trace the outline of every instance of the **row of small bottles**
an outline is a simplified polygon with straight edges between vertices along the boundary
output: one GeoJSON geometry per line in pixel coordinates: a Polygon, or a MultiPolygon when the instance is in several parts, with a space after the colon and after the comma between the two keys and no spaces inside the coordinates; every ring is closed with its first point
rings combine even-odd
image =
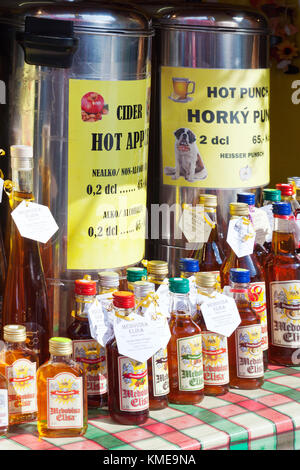
{"type": "MultiPolygon", "coordinates": [[[[232,291],[241,317],[241,323],[237,329],[228,339],[224,336],[207,330],[201,312],[201,303],[198,307],[196,315],[192,319],[189,295],[189,280],[185,278],[173,278],[169,279],[170,301],[170,324],[171,338],[166,348],[161,349],[144,364],[119,354],[117,343],[114,337],[108,342],[105,350],[91,338],[85,308],[95,296],[95,280],[76,280],[76,305],[75,318],[68,331],[71,338],[51,338],[49,342],[50,359],[37,370],[39,357],[26,346],[26,331],[23,325],[8,325],[4,327],[5,348],[2,352],[0,366],[0,388],[2,395],[8,388],[8,396],[3,402],[8,404],[10,426],[37,418],[39,436],[54,437],[83,435],[87,428],[87,407],[102,407],[107,404],[112,418],[122,424],[142,424],[147,420],[150,410],[167,408],[169,402],[179,404],[199,404],[205,395],[220,395],[228,392],[228,387],[254,389],[262,385],[264,372],[261,346],[261,325],[248,300],[249,270],[232,269],[230,274],[232,291]],[[245,353],[245,341],[251,344],[251,359],[245,353]],[[85,354],[81,353],[83,347],[85,354]]],[[[128,320],[141,311],[135,306],[154,289],[152,282],[136,281],[133,291],[116,291],[112,293],[115,313],[128,320]]],[[[216,277],[211,273],[197,273],[197,285],[202,296],[212,297],[215,291],[216,277]]],[[[4,424],[0,430],[5,433],[8,427],[4,424]]]]}

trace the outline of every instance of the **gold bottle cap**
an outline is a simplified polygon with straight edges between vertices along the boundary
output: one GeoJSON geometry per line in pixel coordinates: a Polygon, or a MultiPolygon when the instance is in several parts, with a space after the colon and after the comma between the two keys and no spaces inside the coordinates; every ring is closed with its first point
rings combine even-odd
{"type": "Polygon", "coordinates": [[[25,326],[21,325],[5,325],[3,329],[3,335],[4,341],[13,342],[25,342],[26,340],[26,330],[25,326]]]}
{"type": "Polygon", "coordinates": [[[229,206],[230,210],[230,215],[235,216],[248,216],[249,214],[249,208],[248,204],[235,202],[231,202],[229,206]]]}
{"type": "Polygon", "coordinates": [[[156,260],[152,260],[147,262],[147,269],[149,274],[160,275],[168,275],[168,264],[166,261],[156,260]]]}
{"type": "Polygon", "coordinates": [[[216,276],[216,274],[212,272],[199,272],[195,274],[195,278],[197,287],[207,288],[211,288],[215,286],[217,281],[216,276]]]}
{"type": "Polygon", "coordinates": [[[68,338],[62,337],[54,337],[49,340],[49,350],[50,354],[60,356],[71,355],[72,353],[72,340],[68,338]]]}
{"type": "Polygon", "coordinates": [[[206,207],[213,207],[213,208],[217,207],[217,197],[216,195],[208,194],[203,194],[201,195],[200,196],[200,201],[199,199],[200,204],[202,204],[206,207]]]}

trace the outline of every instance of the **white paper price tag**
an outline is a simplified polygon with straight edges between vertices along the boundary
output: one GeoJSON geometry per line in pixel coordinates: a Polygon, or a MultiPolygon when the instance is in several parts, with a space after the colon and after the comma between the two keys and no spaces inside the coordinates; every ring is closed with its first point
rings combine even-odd
{"type": "Polygon", "coordinates": [[[268,204],[268,205],[263,206],[259,209],[264,212],[265,212],[268,218],[270,227],[270,231],[266,236],[266,242],[268,243],[272,241],[272,235],[274,228],[274,218],[272,208],[272,204],[268,204]]]}
{"type": "Polygon", "coordinates": [[[208,299],[201,304],[201,310],[206,326],[208,330],[228,337],[234,332],[237,327],[241,322],[240,314],[236,306],[235,300],[231,298],[221,294],[217,293],[216,297],[212,299],[208,299]]]}
{"type": "Polygon", "coordinates": [[[156,294],[158,297],[158,308],[160,313],[166,317],[170,317],[170,297],[169,286],[165,284],[161,284],[163,285],[160,285],[156,292],[156,294]]]}
{"type": "Polygon", "coordinates": [[[187,239],[188,243],[200,243],[207,242],[212,228],[214,224],[207,213],[204,212],[204,205],[198,205],[194,207],[185,205],[180,219],[178,225],[187,239]]]}
{"type": "Polygon", "coordinates": [[[105,311],[102,307],[102,303],[97,297],[94,302],[90,304],[87,304],[87,312],[89,323],[91,336],[102,346],[105,347],[108,342],[114,337],[113,324],[113,320],[108,314],[108,309],[105,311]]]}
{"type": "Polygon", "coordinates": [[[28,238],[45,244],[54,234],[59,228],[54,219],[48,207],[46,206],[31,202],[22,201],[11,214],[12,217],[22,237],[28,238]]]}
{"type": "Polygon", "coordinates": [[[243,217],[238,217],[240,218],[230,220],[228,229],[227,238],[227,242],[231,247],[238,257],[241,257],[249,255],[253,253],[255,238],[255,231],[252,223],[247,218],[243,217]]]}
{"type": "Polygon", "coordinates": [[[116,316],[114,320],[114,332],[117,343],[119,353],[125,356],[140,362],[145,362],[159,350],[166,347],[170,338],[170,330],[166,318],[159,320],[150,320],[137,315],[136,314],[132,320],[123,319],[116,316]]]}
{"type": "Polygon", "coordinates": [[[254,208],[254,211],[252,211],[251,215],[256,236],[255,241],[262,246],[263,246],[267,238],[269,239],[272,235],[272,229],[270,223],[269,218],[266,212],[263,208],[254,208]]]}

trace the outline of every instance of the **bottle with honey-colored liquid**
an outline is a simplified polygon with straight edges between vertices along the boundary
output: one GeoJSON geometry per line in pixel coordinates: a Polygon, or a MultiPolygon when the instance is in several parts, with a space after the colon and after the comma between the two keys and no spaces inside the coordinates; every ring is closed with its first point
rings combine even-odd
{"type": "MultiPolygon", "coordinates": [[[[147,361],[149,394],[149,410],[157,410],[166,408],[168,405],[169,381],[168,364],[168,357],[167,348],[161,348],[147,361]]],[[[137,281],[134,286],[134,294],[135,296],[137,313],[141,315],[141,310],[138,305],[147,300],[147,295],[155,293],[155,289],[154,284],[147,281],[137,281]]]]}
{"type": "Polygon", "coordinates": [[[38,358],[37,354],[26,346],[26,328],[22,325],[5,325],[3,331],[3,335],[5,343],[5,350],[2,352],[0,366],[0,373],[6,377],[8,385],[9,426],[36,420],[37,414],[37,376],[38,358]]]}
{"type": "Polygon", "coordinates": [[[49,340],[49,345],[50,359],[38,369],[37,376],[38,400],[38,419],[37,426],[40,437],[56,438],[61,437],[78,437],[83,435],[87,429],[87,396],[85,372],[82,370],[81,366],[72,359],[72,340],[68,338],[58,337],[54,337],[49,340]]]}
{"type": "MultiPolygon", "coordinates": [[[[119,354],[116,339],[112,338],[106,345],[107,364],[108,376],[108,406],[110,414],[113,420],[121,424],[128,425],[140,425],[146,422],[149,416],[149,400],[148,379],[147,362],[141,363],[123,355],[119,354]]],[[[135,313],[135,298],[133,292],[123,291],[118,291],[113,294],[113,303],[116,315],[129,322],[133,317],[135,313]]]]}
{"type": "MultiPolygon", "coordinates": [[[[46,285],[38,242],[21,236],[13,220],[11,220],[11,229],[10,248],[7,273],[4,293],[2,314],[3,318],[3,325],[12,324],[18,324],[26,326],[27,346],[39,355],[40,363],[44,362],[48,357],[48,341],[52,326],[52,319],[49,310],[46,285]]],[[[30,201],[35,200],[32,193],[33,183],[33,154],[32,147],[17,145],[11,147],[11,155],[12,177],[14,186],[12,194],[12,208],[14,209],[24,201],[30,201]]]]}
{"type": "Polygon", "coordinates": [[[248,297],[250,274],[248,269],[234,268],[230,270],[230,282],[231,292],[236,303],[241,319],[241,323],[228,339],[229,363],[230,387],[240,389],[253,390],[261,387],[264,381],[264,375],[263,352],[261,348],[261,324],[255,312],[252,308],[248,297]]]}
{"type": "Polygon", "coordinates": [[[170,385],[169,402],[177,404],[194,404],[199,403],[203,400],[204,394],[202,347],[202,342],[201,331],[199,327],[191,318],[191,305],[189,299],[189,280],[185,278],[170,278],[169,283],[170,294],[171,298],[170,303],[170,309],[171,315],[169,324],[171,333],[171,338],[168,344],[169,381],[170,385]]]}
{"type": "Polygon", "coordinates": [[[293,229],[294,219],[290,203],[284,202],[273,204],[274,223],[274,227],[271,252],[266,261],[265,268],[269,317],[268,327],[269,329],[269,361],[274,364],[288,366],[299,365],[300,331],[300,259],[296,251],[296,243],[293,229]]]}
{"type": "Polygon", "coordinates": [[[96,293],[96,281],[81,279],[75,281],[75,319],[68,328],[68,336],[72,339],[73,351],[73,359],[82,366],[86,374],[88,407],[94,408],[98,408],[106,406],[108,401],[107,388],[107,377],[106,356],[105,349],[94,339],[91,336],[88,317],[88,308],[95,299],[96,293]]]}

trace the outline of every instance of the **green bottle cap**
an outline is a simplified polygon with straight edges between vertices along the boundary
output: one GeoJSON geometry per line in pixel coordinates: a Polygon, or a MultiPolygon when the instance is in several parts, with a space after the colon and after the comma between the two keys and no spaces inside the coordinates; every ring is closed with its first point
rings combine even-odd
{"type": "Polygon", "coordinates": [[[280,202],[281,200],[281,192],[280,190],[267,188],[263,190],[263,196],[264,200],[266,200],[274,202],[280,202]]]}
{"type": "Polygon", "coordinates": [[[184,294],[189,293],[189,279],[187,278],[170,278],[169,281],[169,288],[170,292],[176,293],[180,293],[184,294]]]}
{"type": "Polygon", "coordinates": [[[148,279],[147,278],[147,269],[145,268],[137,267],[127,268],[127,280],[130,282],[134,282],[144,280],[148,279]]]}

